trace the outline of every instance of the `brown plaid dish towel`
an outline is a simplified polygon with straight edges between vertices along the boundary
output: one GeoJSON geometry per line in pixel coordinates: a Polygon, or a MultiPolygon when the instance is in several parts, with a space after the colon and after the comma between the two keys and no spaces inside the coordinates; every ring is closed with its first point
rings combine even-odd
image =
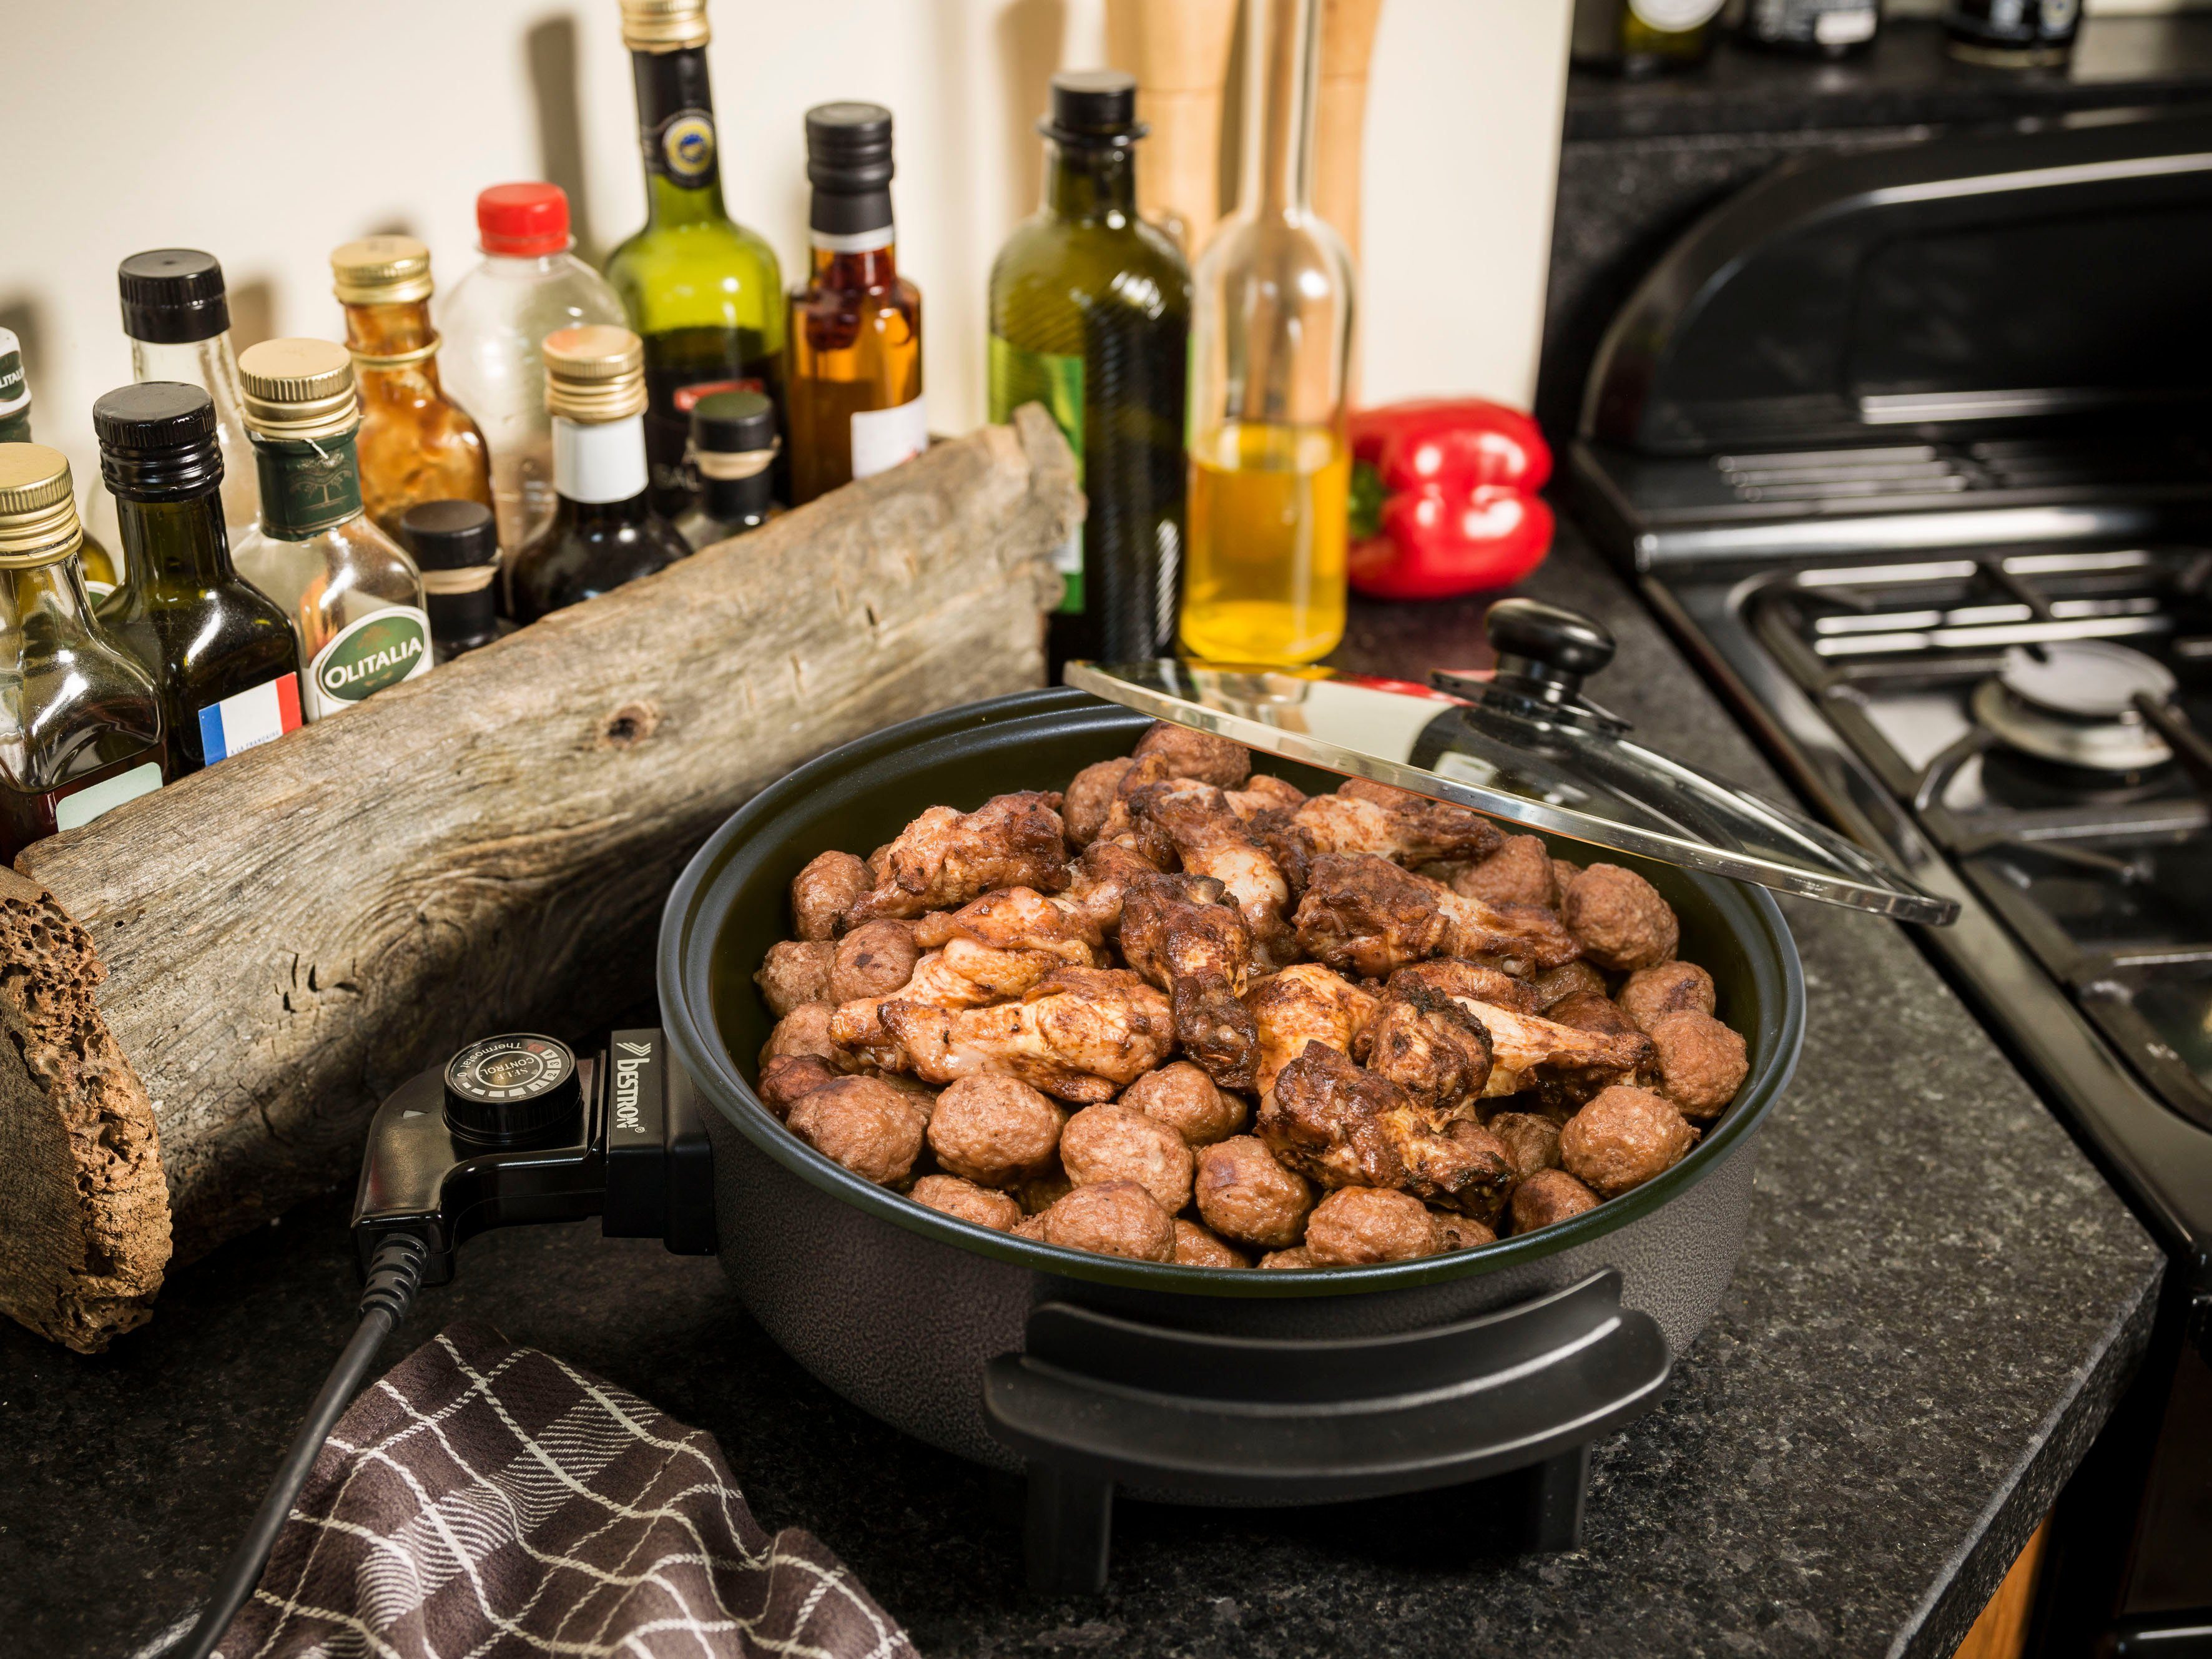
{"type": "Polygon", "coordinates": [[[915,1659],[909,1639],[833,1554],[806,1532],[787,1528],[770,1539],[751,1516],[712,1436],[677,1424],[633,1395],[485,1328],[457,1325],[417,1351],[355,1401],[318,1460],[252,1598],[231,1623],[217,1652],[226,1659],[374,1655],[381,1659],[518,1659],[526,1655],[722,1659],[724,1656],[804,1656],[805,1659],[915,1659]]]}

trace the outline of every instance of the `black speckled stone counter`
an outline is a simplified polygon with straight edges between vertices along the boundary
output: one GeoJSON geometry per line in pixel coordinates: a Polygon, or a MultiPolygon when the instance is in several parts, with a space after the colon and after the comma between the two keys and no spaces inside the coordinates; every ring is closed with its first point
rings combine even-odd
{"type": "MultiPolygon", "coordinates": [[[[495,1235],[470,1246],[457,1283],[424,1294],[404,1338],[410,1346],[455,1317],[479,1318],[601,1373],[718,1434],[764,1524],[806,1526],[838,1551],[932,1656],[1091,1653],[1155,1656],[1949,1654],[2104,1418],[2144,1342],[2161,1262],[2149,1242],[1899,931],[1887,922],[1793,904],[1809,991],[1810,1030],[1797,1083],[1764,1131],[1752,1234],[1732,1288],[1662,1406],[1597,1450],[1585,1549],[1548,1558],[1484,1555],[1485,1516],[1460,1498],[1261,1516],[1123,1504],[1117,1518],[1114,1587],[1099,1601],[1042,1601],[1025,1594],[1006,1492],[976,1469],[904,1440],[828,1395],[776,1351],[728,1298],[714,1263],[599,1238],[592,1224],[495,1235]]],[[[125,1655],[187,1613],[230,1547],[349,1323],[356,1286],[341,1197],[332,1195],[174,1275],[151,1327],[88,1360],[0,1328],[0,1652],[125,1655]]],[[[1598,694],[1661,749],[1750,781],[1765,769],[1625,590],[1569,537],[1530,589],[1600,612],[1623,645],[1598,694]]],[[[1480,661],[1480,603],[1359,611],[1344,659],[1398,673],[1480,661]]]]}

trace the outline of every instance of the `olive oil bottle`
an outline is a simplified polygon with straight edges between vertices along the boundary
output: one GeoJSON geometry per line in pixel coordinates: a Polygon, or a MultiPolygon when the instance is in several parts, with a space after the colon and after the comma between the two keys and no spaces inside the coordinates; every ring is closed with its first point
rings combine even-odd
{"type": "MultiPolygon", "coordinates": [[[[0,444],[29,444],[33,442],[31,421],[31,395],[19,340],[13,331],[0,326],[0,444]]],[[[80,526],[81,543],[77,555],[88,592],[95,604],[114,590],[118,580],[118,566],[106,548],[80,526]]],[[[94,485],[94,506],[98,506],[99,485],[94,485]]]]}
{"type": "Polygon", "coordinates": [[[1043,207],[1012,234],[994,264],[989,287],[988,418],[1004,422],[1022,403],[1038,402],[1051,414],[1074,452],[1089,506],[1085,523],[1058,555],[1065,590],[1048,627],[1053,672],[1072,657],[1120,662],[1152,657],[1170,647],[1180,589],[1186,480],[1182,426],[1190,308],[1190,276],[1173,240],[1136,213],[1135,149],[1146,130],[1135,119],[1136,79],[1121,71],[1074,71],[1053,77],[1049,115],[1038,125],[1048,145],[1043,207]]]}

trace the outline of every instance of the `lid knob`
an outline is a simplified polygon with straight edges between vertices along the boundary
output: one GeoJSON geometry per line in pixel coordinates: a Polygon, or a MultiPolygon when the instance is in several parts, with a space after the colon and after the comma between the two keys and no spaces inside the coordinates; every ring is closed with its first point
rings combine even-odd
{"type": "Polygon", "coordinates": [[[1603,670],[1615,655],[1616,643],[1610,633],[1592,618],[1570,609],[1525,598],[1511,598],[1492,604],[1485,618],[1485,632],[1499,657],[1499,673],[1508,672],[1506,659],[1520,658],[1540,671],[1517,670],[1528,678],[1549,678],[1568,676],[1579,679],[1603,670]]]}

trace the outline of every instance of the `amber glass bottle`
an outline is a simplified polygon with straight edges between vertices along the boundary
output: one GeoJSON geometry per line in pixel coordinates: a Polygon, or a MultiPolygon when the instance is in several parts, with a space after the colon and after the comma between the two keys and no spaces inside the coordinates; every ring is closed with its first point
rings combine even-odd
{"type": "Polygon", "coordinates": [[[816,106],[805,118],[813,202],[810,216],[811,273],[792,298],[787,405],[793,503],[804,503],[848,482],[886,470],[924,449],[927,441],[921,367],[921,295],[896,270],[890,183],[893,174],[891,115],[878,105],[841,102],[816,106]]]}
{"type": "Polygon", "coordinates": [[[412,238],[381,235],[345,244],[331,255],[335,294],[343,305],[362,410],[357,445],[363,506],[373,520],[395,542],[402,538],[401,521],[408,507],[429,500],[462,499],[491,504],[488,450],[477,424],[442,391],[436,364],[439,340],[431,323],[429,301],[433,290],[428,249],[412,238]]]}

